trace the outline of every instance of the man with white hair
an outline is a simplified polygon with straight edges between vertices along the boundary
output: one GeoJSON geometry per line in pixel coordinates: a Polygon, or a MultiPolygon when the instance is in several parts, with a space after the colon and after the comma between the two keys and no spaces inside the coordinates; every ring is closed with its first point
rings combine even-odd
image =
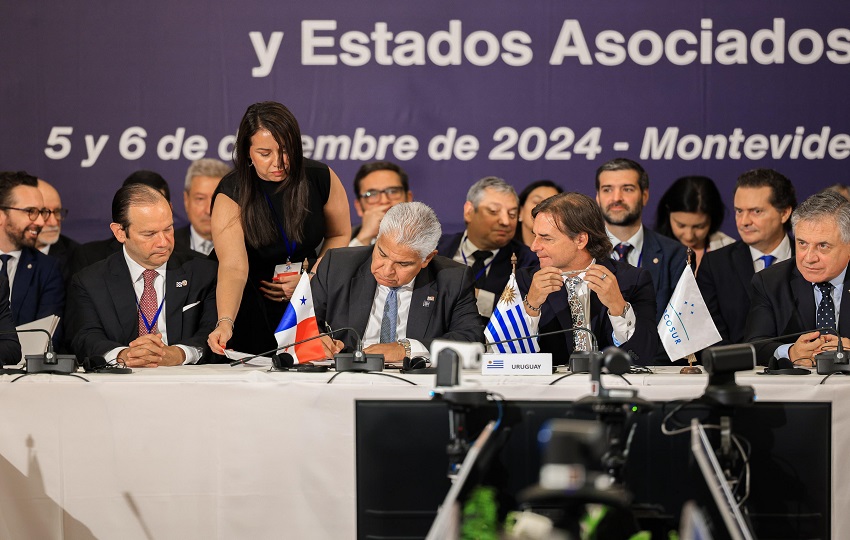
{"type": "Polygon", "coordinates": [[[61,226],[68,213],[67,209],[63,208],[59,192],[50,184],[39,177],[38,182],[38,189],[41,193],[44,200],[44,206],[51,212],[45,220],[45,223],[38,235],[35,248],[43,253],[59,260],[61,265],[64,278],[68,278],[67,270],[69,258],[74,250],[79,244],[75,241],[61,233],[61,226]]]}
{"type": "Polygon", "coordinates": [[[184,206],[190,225],[185,226],[174,230],[175,244],[176,249],[190,249],[208,256],[213,248],[211,229],[211,206],[212,196],[221,180],[231,169],[228,165],[219,160],[211,158],[203,158],[192,162],[187,171],[184,188],[184,206]]]}
{"type": "MultiPolygon", "coordinates": [[[[755,346],[759,363],[767,365],[771,358],[786,359],[801,367],[814,367],[816,355],[826,350],[835,350],[838,338],[833,331],[818,331],[827,328],[836,329],[840,336],[850,336],[850,294],[847,273],[850,262],[850,202],[836,192],[822,192],[812,196],[798,206],[791,217],[796,249],[793,258],[774,264],[755,274],[752,280],[752,298],[745,331],[745,342],[759,342],[755,346]],[[763,342],[767,339],[806,331],[798,338],[763,342]]],[[[850,346],[850,340],[843,337],[844,347],[850,346]]]]}
{"type": "MultiPolygon", "coordinates": [[[[374,246],[341,248],[328,251],[323,258],[312,281],[313,301],[317,320],[328,324],[332,328],[353,327],[362,337],[366,353],[383,354],[386,362],[399,362],[406,357],[410,358],[427,354],[432,340],[437,339],[477,342],[483,342],[483,327],[477,311],[472,274],[469,268],[437,254],[436,247],[441,234],[441,226],[433,210],[423,203],[409,202],[392,206],[382,220],[374,246]]],[[[323,338],[326,354],[331,357],[345,347],[356,347],[356,337],[348,332],[342,340],[323,338]]]]}

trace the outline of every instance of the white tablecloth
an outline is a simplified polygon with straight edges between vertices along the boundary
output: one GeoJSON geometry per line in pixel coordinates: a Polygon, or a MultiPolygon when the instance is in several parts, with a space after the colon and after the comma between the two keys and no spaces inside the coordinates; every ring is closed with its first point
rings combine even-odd
{"type": "MultiPolygon", "coordinates": [[[[380,375],[344,373],[328,386],[329,374],[275,373],[224,366],[183,366],[135,372],[131,375],[84,375],[92,382],[52,375],[27,376],[10,385],[13,375],[0,378],[0,538],[185,538],[354,538],[356,529],[354,402],[358,399],[428,399],[434,376],[407,376],[417,387],[380,375]]],[[[739,373],[738,383],[755,385],[758,400],[833,401],[833,456],[832,531],[835,538],[850,538],[850,468],[843,467],[843,451],[850,448],[850,418],[842,411],[850,411],[850,379],[836,376],[820,386],[821,376],[767,377],[739,373]]],[[[489,377],[464,373],[463,385],[497,389],[507,400],[571,400],[589,394],[588,375],[574,375],[550,387],[551,377],[489,377]]],[[[674,400],[699,396],[705,388],[706,377],[678,375],[669,369],[657,374],[627,376],[646,400],[674,400]]],[[[616,376],[605,376],[606,387],[627,384],[616,376]]]]}

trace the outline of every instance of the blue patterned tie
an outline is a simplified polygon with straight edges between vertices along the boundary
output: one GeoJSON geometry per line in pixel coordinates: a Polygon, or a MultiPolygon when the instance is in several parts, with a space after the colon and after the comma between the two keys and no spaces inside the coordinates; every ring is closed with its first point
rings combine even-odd
{"type": "Polygon", "coordinates": [[[623,260],[627,262],[628,255],[634,247],[630,244],[626,243],[621,243],[614,247],[614,250],[618,255],[619,260],[623,260]]]}
{"type": "Polygon", "coordinates": [[[817,328],[829,328],[836,329],[835,307],[833,299],[831,295],[832,289],[834,288],[832,284],[828,282],[816,283],[822,294],[822,298],[818,306],[816,317],[817,328]]]}
{"type": "Polygon", "coordinates": [[[400,287],[390,287],[387,296],[384,307],[380,333],[380,343],[392,343],[397,341],[397,323],[398,309],[397,292],[400,287]]]}
{"type": "Polygon", "coordinates": [[[770,266],[775,262],[777,258],[775,256],[769,255],[764,255],[757,260],[763,260],[764,262],[764,268],[766,268],[770,266]]]}

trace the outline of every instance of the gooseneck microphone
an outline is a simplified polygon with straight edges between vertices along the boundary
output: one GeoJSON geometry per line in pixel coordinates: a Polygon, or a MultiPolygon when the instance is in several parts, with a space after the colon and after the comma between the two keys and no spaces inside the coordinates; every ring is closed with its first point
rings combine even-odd
{"type": "Polygon", "coordinates": [[[77,362],[76,356],[72,355],[57,355],[54,350],[52,340],[52,335],[47,330],[40,328],[34,328],[11,331],[1,331],[0,335],[7,335],[38,332],[43,333],[48,336],[46,350],[43,354],[38,355],[26,355],[26,373],[30,374],[35,373],[68,374],[72,373],[76,370],[77,362]]]}
{"type": "Polygon", "coordinates": [[[327,336],[331,336],[339,332],[347,330],[353,332],[357,340],[357,346],[358,350],[362,350],[362,345],[360,337],[356,330],[350,327],[343,327],[298,341],[266,351],[261,353],[235,360],[230,362],[230,366],[236,366],[257,358],[269,355],[276,355],[280,352],[294,346],[327,336]]]}

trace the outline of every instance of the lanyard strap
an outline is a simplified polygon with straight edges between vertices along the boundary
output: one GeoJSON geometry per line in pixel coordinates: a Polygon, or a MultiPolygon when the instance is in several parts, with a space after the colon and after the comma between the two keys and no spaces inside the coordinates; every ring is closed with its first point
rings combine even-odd
{"type": "Polygon", "coordinates": [[[291,260],[291,256],[295,254],[296,245],[295,241],[290,242],[283,228],[280,220],[270,198],[264,190],[263,194],[266,200],[275,222],[283,240],[286,253],[286,259],[287,263],[291,260]]]}
{"type": "Polygon", "coordinates": [[[159,315],[160,316],[164,303],[165,299],[165,295],[163,295],[163,298],[151,321],[149,322],[141,308],[139,300],[137,298],[137,307],[138,311],[141,316],[143,324],[149,334],[155,325],[156,326],[159,315]]]}

